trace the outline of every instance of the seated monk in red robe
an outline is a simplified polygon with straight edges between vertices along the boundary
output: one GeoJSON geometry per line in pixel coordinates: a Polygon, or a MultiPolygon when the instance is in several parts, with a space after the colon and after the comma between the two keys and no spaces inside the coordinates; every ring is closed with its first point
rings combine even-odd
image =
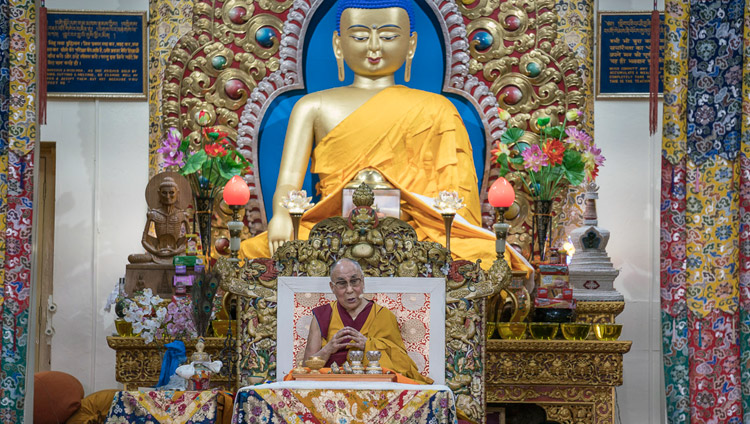
{"type": "Polygon", "coordinates": [[[336,297],[336,301],[313,309],[314,318],[311,322],[305,353],[305,360],[315,355],[327,361],[325,367],[330,367],[334,361],[340,366],[346,361],[348,350],[353,349],[365,351],[376,350],[381,352],[380,364],[382,368],[391,370],[416,382],[430,384],[434,381],[420,374],[415,364],[406,352],[395,315],[386,308],[363,298],[364,284],[364,275],[358,263],[349,259],[341,259],[332,266],[330,287],[336,297]]]}

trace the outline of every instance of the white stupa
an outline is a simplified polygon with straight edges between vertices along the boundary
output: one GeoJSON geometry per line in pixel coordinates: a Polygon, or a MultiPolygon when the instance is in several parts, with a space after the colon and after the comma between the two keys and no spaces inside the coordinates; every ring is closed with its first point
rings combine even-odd
{"type": "Polygon", "coordinates": [[[598,197],[598,186],[593,182],[586,185],[583,226],[572,231],[570,237],[575,249],[574,253],[569,264],[569,280],[570,286],[573,290],[573,298],[579,301],[624,301],[624,296],[613,288],[613,283],[619,272],[614,267],[606,251],[610,235],[609,231],[597,226],[598,222],[595,202],[598,197]]]}

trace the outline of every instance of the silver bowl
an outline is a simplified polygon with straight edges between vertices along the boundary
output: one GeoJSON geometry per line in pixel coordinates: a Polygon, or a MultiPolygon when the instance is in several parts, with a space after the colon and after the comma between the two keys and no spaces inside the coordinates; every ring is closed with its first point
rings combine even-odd
{"type": "Polygon", "coordinates": [[[366,354],[368,361],[373,362],[378,362],[381,357],[381,352],[377,350],[371,350],[366,352],[366,354]]]}
{"type": "Polygon", "coordinates": [[[347,357],[350,362],[362,362],[362,361],[364,357],[364,352],[360,350],[350,350],[348,353],[347,357]]]}

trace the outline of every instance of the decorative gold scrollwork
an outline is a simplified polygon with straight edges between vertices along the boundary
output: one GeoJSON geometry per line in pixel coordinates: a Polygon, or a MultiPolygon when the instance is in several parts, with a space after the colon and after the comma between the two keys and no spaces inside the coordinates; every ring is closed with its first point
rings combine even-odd
{"type": "Polygon", "coordinates": [[[497,9],[500,3],[500,0],[478,0],[474,1],[470,0],[462,0],[456,2],[457,5],[462,15],[470,19],[475,19],[484,16],[489,16],[497,9]]]}

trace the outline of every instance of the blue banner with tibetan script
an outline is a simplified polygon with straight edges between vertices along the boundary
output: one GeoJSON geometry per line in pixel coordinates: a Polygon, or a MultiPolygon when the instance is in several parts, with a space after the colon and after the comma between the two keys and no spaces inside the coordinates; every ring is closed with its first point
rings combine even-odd
{"type": "Polygon", "coordinates": [[[146,72],[145,12],[100,12],[78,11],[48,11],[47,75],[48,91],[50,97],[127,97],[146,98],[146,72]]]}
{"type": "MultiPolygon", "coordinates": [[[[649,92],[650,48],[651,16],[650,12],[600,12],[598,21],[597,90],[597,97],[647,97],[649,92]]],[[[664,39],[664,17],[661,13],[659,53],[660,70],[659,75],[659,93],[663,92],[662,74],[664,39]]]]}

